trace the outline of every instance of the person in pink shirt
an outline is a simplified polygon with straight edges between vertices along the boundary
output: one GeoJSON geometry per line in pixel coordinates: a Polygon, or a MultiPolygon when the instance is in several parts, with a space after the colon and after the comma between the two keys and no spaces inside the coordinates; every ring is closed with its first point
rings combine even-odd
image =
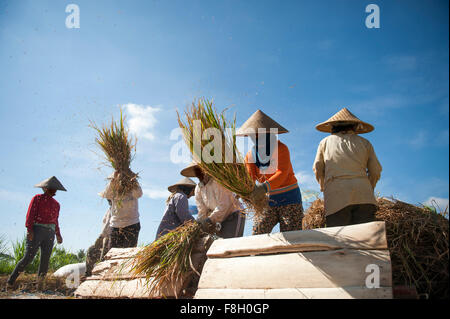
{"type": "Polygon", "coordinates": [[[7,284],[12,287],[18,276],[33,260],[39,249],[41,250],[39,270],[38,271],[38,277],[41,282],[47,273],[49,262],[53,247],[55,236],[60,245],[63,241],[59,228],[58,217],[59,219],[60,204],[53,198],[58,190],[67,191],[55,176],[53,177],[43,181],[35,186],[43,189],[44,193],[35,195],[30,202],[26,218],[27,237],[26,250],[23,258],[17,264],[14,270],[8,279],[7,284]]]}

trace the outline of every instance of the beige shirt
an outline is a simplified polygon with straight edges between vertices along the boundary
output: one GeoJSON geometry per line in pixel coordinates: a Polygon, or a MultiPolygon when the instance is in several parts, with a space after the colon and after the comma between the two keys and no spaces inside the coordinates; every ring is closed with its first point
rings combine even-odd
{"type": "Polygon", "coordinates": [[[332,214],[349,205],[356,204],[376,204],[376,200],[374,194],[374,189],[380,177],[382,169],[370,142],[364,138],[352,132],[340,132],[342,133],[332,134],[322,140],[319,145],[313,166],[313,170],[324,194],[324,202],[326,216],[332,214]]]}
{"type": "Polygon", "coordinates": [[[126,196],[121,200],[115,199],[109,183],[106,188],[102,194],[102,197],[106,198],[111,200],[112,204],[110,209],[111,211],[111,215],[109,223],[111,227],[116,228],[121,228],[129,226],[135,224],[139,223],[139,215],[138,200],[143,194],[141,187],[139,185],[135,188],[126,196]]]}
{"type": "Polygon", "coordinates": [[[226,189],[211,178],[206,185],[201,182],[196,185],[195,192],[195,198],[198,211],[198,219],[209,217],[213,223],[222,222],[233,212],[243,209],[242,205],[232,192],[226,189]]]}

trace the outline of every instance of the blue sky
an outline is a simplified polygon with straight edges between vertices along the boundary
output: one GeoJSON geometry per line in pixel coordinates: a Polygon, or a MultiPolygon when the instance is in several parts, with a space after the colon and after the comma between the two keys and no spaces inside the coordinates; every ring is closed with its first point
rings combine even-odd
{"type": "MultiPolygon", "coordinates": [[[[98,235],[107,203],[96,196],[103,188],[110,169],[104,165],[94,143],[95,133],[88,125],[91,120],[100,125],[119,115],[120,105],[125,109],[130,127],[139,139],[133,169],[139,172],[145,195],[140,201],[141,225],[140,242],[151,242],[164,210],[167,186],[177,181],[183,164],[170,162],[170,152],[176,141],[170,139],[170,134],[177,126],[175,109],[181,110],[195,98],[203,96],[213,98],[218,109],[232,106],[228,114],[236,113],[238,124],[242,124],[255,110],[261,109],[291,131],[279,138],[290,147],[292,163],[302,189],[317,190],[318,186],[313,177],[312,166],[318,143],[325,135],[313,129],[316,124],[329,118],[342,107],[347,107],[359,117],[375,126],[375,131],[365,135],[373,144],[383,168],[382,177],[376,191],[384,196],[393,196],[412,203],[424,203],[433,198],[443,206],[449,201],[449,66],[448,1],[144,1],[0,1],[0,150],[0,234],[12,241],[23,235],[26,210],[32,196],[40,191],[32,185],[55,174],[68,190],[54,197],[61,203],[60,223],[65,247],[72,249],[88,248],[98,235]],[[369,29],[365,26],[366,6],[375,2],[380,8],[380,29],[369,29]],[[76,3],[80,9],[80,29],[66,29],[66,5],[76,3]]],[[[246,235],[250,232],[251,220],[246,226],[246,235]]]]}

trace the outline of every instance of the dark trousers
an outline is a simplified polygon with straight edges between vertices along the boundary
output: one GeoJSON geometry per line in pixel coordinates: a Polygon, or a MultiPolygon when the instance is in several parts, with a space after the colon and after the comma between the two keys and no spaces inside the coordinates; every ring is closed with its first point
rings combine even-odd
{"type": "Polygon", "coordinates": [[[242,237],[243,235],[245,223],[245,217],[241,212],[237,211],[232,213],[231,213],[226,220],[224,220],[221,224],[221,229],[219,233],[217,235],[222,238],[227,238],[242,237]]]}
{"type": "Polygon", "coordinates": [[[123,248],[136,247],[138,242],[138,237],[140,229],[140,222],[126,227],[120,228],[112,228],[111,233],[111,243],[110,248],[123,248]]]}
{"type": "Polygon", "coordinates": [[[331,214],[326,217],[326,227],[333,227],[350,225],[364,223],[375,221],[375,214],[377,210],[377,206],[373,204],[358,204],[354,205],[349,205],[335,213],[331,214]]]}
{"type": "Polygon", "coordinates": [[[52,252],[54,241],[55,236],[55,232],[51,229],[46,227],[40,226],[33,226],[33,238],[31,241],[27,240],[25,253],[23,258],[18,262],[13,272],[10,276],[8,280],[8,284],[13,284],[19,275],[33,260],[37,253],[39,248],[41,252],[40,257],[40,263],[38,273],[38,275],[42,277],[46,275],[48,270],[50,257],[52,252]]]}

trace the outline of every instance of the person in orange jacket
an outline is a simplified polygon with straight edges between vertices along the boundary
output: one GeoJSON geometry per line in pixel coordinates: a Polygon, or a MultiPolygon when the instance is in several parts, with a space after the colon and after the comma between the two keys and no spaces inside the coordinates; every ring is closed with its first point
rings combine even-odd
{"type": "Polygon", "coordinates": [[[302,199],[300,189],[291,164],[289,148],[277,139],[278,134],[287,133],[287,130],[264,113],[258,110],[248,119],[238,131],[236,135],[241,136],[249,136],[253,141],[255,145],[247,154],[245,158],[245,164],[249,173],[253,180],[257,182],[251,195],[252,201],[257,201],[264,200],[265,195],[269,197],[269,207],[260,218],[255,218],[253,229],[253,234],[259,234],[270,233],[275,225],[280,222],[280,232],[288,231],[301,230],[303,215],[302,199]]]}

